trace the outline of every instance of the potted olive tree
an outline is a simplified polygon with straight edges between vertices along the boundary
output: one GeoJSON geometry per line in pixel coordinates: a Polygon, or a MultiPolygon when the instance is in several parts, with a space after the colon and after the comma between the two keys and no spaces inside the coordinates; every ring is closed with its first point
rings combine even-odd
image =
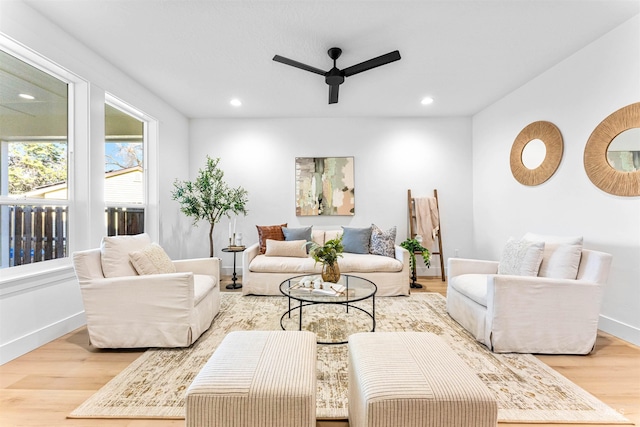
{"type": "Polygon", "coordinates": [[[207,156],[205,168],[199,170],[195,181],[184,181],[175,180],[171,198],[179,202],[181,211],[188,217],[193,217],[195,227],[200,220],[206,220],[210,226],[209,231],[210,257],[214,256],[213,232],[216,223],[224,216],[230,217],[230,213],[247,215],[248,192],[241,187],[231,188],[223,179],[224,173],[218,166],[220,158],[213,159],[207,156]]]}

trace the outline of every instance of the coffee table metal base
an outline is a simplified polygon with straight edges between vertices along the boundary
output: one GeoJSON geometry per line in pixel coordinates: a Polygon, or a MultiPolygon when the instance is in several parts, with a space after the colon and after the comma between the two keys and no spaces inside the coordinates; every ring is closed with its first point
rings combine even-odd
{"type": "MultiPolygon", "coordinates": [[[[302,300],[299,305],[291,308],[291,299],[293,298],[288,297],[289,307],[287,311],[281,316],[280,323],[282,329],[285,330],[284,321],[285,317],[291,317],[291,313],[296,310],[299,310],[299,324],[298,330],[302,331],[302,319],[303,307],[318,305],[344,305],[348,314],[349,309],[356,309],[366,314],[372,321],[372,328],[367,332],[374,332],[376,324],[375,317],[375,295],[371,297],[372,301],[372,311],[370,312],[360,307],[352,305],[348,302],[340,303],[316,302],[307,302],[303,303],[302,300]]],[[[346,344],[348,343],[348,339],[341,341],[317,341],[317,344],[326,345],[333,345],[346,344]]]]}

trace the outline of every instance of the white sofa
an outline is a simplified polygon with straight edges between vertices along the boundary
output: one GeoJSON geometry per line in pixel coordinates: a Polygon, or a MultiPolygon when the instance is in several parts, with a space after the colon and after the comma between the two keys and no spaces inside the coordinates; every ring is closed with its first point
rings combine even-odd
{"type": "Polygon", "coordinates": [[[211,325],[220,308],[220,290],[219,286],[220,268],[218,258],[209,258],[169,261],[176,270],[172,273],[138,275],[130,263],[127,251],[139,251],[151,243],[147,234],[134,236],[121,236],[109,238],[118,248],[109,265],[105,262],[105,247],[93,249],[75,252],[73,256],[74,267],[79,283],[87,320],[90,343],[98,348],[181,347],[189,346],[199,338],[211,325]]]}
{"type": "Polygon", "coordinates": [[[576,279],[498,274],[499,262],[453,258],[448,259],[447,309],[449,314],[479,341],[496,353],[589,354],[595,345],[601,304],[604,289],[609,273],[612,256],[606,253],[582,249],[576,279]]]}
{"type": "MultiPolygon", "coordinates": [[[[259,253],[259,244],[250,245],[243,253],[242,280],[243,287],[241,292],[245,295],[251,294],[258,295],[282,295],[278,289],[281,282],[295,275],[312,274],[320,274],[322,266],[311,257],[300,258],[290,257],[268,256],[259,253]]],[[[380,255],[345,253],[338,260],[340,273],[355,275],[372,281],[378,287],[376,296],[387,296],[410,295],[410,281],[409,252],[396,244],[395,249],[395,258],[380,255]]],[[[312,232],[312,241],[323,245],[325,241],[336,238],[341,234],[341,230],[314,230],[312,232]]]]}

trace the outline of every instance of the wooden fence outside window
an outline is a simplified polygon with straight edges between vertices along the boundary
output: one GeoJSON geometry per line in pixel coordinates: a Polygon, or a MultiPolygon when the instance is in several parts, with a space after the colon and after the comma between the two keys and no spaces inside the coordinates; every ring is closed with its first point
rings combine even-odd
{"type": "MultiPolygon", "coordinates": [[[[8,209],[9,235],[9,267],[27,264],[64,257],[68,256],[68,206],[24,206],[12,205],[4,207],[8,209]]],[[[120,235],[132,235],[144,232],[144,208],[107,207],[105,211],[107,220],[107,235],[111,236],[120,235]]]]}

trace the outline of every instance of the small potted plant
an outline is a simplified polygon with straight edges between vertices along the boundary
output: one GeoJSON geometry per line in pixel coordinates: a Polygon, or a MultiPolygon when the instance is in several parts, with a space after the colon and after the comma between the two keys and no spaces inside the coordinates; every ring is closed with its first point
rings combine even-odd
{"type": "Polygon", "coordinates": [[[411,275],[412,282],[410,286],[413,288],[422,288],[422,285],[416,283],[417,274],[416,273],[416,258],[415,254],[421,254],[424,261],[426,267],[430,267],[430,259],[431,255],[429,250],[421,245],[421,242],[413,238],[408,238],[403,242],[399,245],[408,251],[410,255],[410,261],[411,275]]]}
{"type": "Polygon", "coordinates": [[[328,282],[337,283],[340,277],[338,258],[343,256],[342,254],[344,250],[342,242],[342,236],[335,239],[328,240],[324,245],[320,245],[314,242],[307,243],[310,245],[310,254],[316,263],[322,263],[322,277],[323,281],[328,282]]]}

